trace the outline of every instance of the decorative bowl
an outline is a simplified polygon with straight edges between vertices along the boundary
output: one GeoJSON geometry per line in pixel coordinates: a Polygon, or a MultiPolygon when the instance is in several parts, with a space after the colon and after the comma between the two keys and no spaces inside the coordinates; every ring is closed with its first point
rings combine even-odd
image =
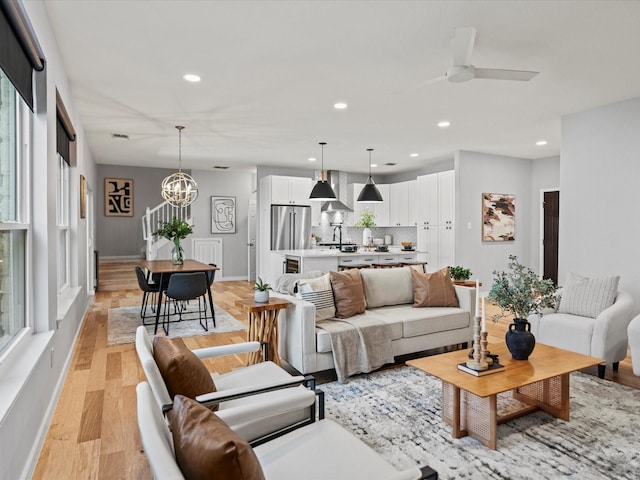
{"type": "Polygon", "coordinates": [[[402,240],[401,245],[406,248],[411,248],[412,244],[412,242],[408,241],[403,241],[402,240]]]}

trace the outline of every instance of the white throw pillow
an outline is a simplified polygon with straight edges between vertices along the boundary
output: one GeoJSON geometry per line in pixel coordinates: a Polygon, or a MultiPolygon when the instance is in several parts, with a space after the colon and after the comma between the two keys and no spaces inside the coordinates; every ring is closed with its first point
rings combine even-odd
{"type": "Polygon", "coordinates": [[[317,278],[323,275],[323,272],[319,271],[311,271],[307,273],[297,274],[284,274],[278,278],[276,282],[274,287],[274,291],[281,293],[290,295],[294,295],[295,286],[298,281],[304,279],[317,278]]]}
{"type": "Polygon", "coordinates": [[[299,280],[297,297],[312,303],[316,306],[316,320],[322,320],[335,317],[335,306],[329,273],[314,279],[299,280]]]}
{"type": "Polygon", "coordinates": [[[562,292],[558,313],[564,313],[581,316],[595,318],[604,310],[612,305],[616,299],[618,288],[619,276],[614,276],[590,279],[570,272],[562,292]]]}

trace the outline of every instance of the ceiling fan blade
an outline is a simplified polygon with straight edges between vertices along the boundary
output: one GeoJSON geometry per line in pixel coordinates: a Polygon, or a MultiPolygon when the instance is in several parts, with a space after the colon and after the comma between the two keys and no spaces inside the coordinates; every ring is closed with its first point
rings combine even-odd
{"type": "Polygon", "coordinates": [[[470,60],[474,45],[476,33],[476,29],[473,27],[456,27],[453,43],[454,50],[453,63],[454,66],[463,65],[470,65],[470,60]]]}
{"type": "Polygon", "coordinates": [[[476,68],[474,78],[502,80],[528,81],[537,76],[539,72],[531,71],[498,69],[476,68]]]}

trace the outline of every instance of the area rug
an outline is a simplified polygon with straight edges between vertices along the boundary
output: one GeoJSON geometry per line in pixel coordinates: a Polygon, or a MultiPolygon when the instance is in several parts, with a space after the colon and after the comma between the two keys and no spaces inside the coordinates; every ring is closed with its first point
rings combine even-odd
{"type": "MultiPolygon", "coordinates": [[[[198,313],[188,310],[182,315],[183,321],[169,324],[169,336],[173,338],[180,338],[235,331],[246,330],[244,324],[236,319],[214,303],[216,323],[215,329],[210,318],[208,322],[208,332],[203,329],[199,322],[198,313]]],[[[142,323],[140,315],[140,306],[108,309],[108,334],[107,345],[113,345],[135,343],[135,331],[142,323]]],[[[150,335],[154,333],[154,324],[145,326],[150,335]]],[[[159,324],[157,335],[165,335],[164,331],[159,324]]],[[[147,318],[145,322],[151,322],[154,318],[147,318]]],[[[146,314],[151,314],[150,308],[146,314]]]]}
{"type": "Polygon", "coordinates": [[[319,386],[325,393],[327,417],[344,426],[398,468],[428,465],[438,471],[440,479],[599,479],[640,479],[640,391],[581,373],[571,374],[570,401],[570,421],[564,422],[542,412],[535,412],[498,426],[497,451],[490,450],[471,437],[451,438],[451,427],[441,420],[441,383],[438,379],[411,367],[401,367],[349,378],[347,385],[334,382],[319,386]]]}

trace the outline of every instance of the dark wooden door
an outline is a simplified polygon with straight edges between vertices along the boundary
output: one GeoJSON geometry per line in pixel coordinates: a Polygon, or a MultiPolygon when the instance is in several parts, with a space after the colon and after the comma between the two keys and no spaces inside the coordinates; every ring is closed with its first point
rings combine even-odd
{"type": "Polygon", "coordinates": [[[558,268],[558,240],[559,218],[559,191],[551,191],[549,192],[544,192],[544,204],[543,202],[544,216],[543,247],[544,248],[543,271],[543,278],[548,279],[552,279],[557,286],[558,268]]]}

